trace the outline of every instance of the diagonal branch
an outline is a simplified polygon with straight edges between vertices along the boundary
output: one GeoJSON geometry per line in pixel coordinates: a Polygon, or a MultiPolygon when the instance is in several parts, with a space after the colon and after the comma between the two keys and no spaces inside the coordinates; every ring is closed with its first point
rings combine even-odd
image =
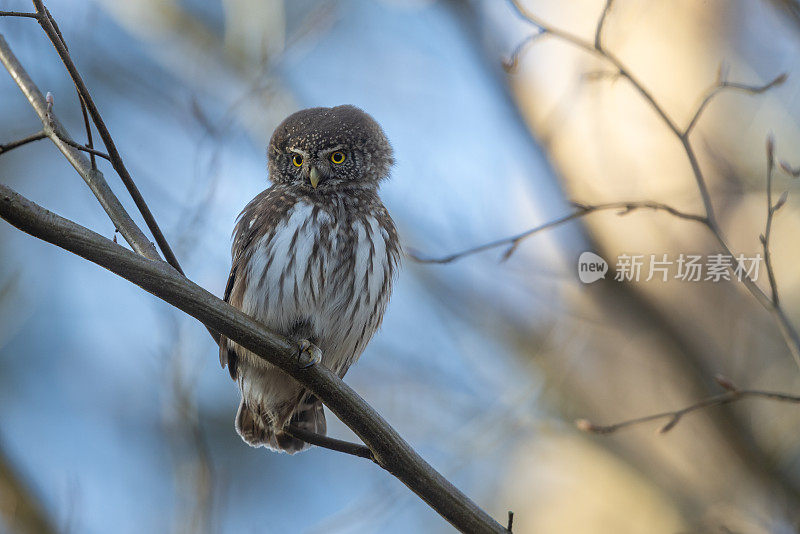
{"type": "Polygon", "coordinates": [[[151,259],[159,259],[156,249],[134,222],[109,186],[101,172],[92,168],[90,163],[77,147],[74,142],[53,113],[50,105],[15,56],[2,35],[0,35],[0,60],[21,90],[42,122],[44,132],[68,160],[88,185],[116,227],[134,251],[151,259]]]}
{"type": "Polygon", "coordinates": [[[103,152],[95,149],[90,146],[86,145],[82,145],[70,139],[61,138],[62,141],[67,144],[78,150],[88,153],[92,158],[92,169],[96,171],[97,169],[96,164],[94,161],[94,156],[100,157],[110,161],[110,156],[103,152]]]}
{"type": "Polygon", "coordinates": [[[107,150],[112,166],[120,177],[130,194],[168,263],[183,274],[179,263],[139,190],[125,166],[113,140],[88,89],[73,62],[64,42],[41,0],[32,0],[37,13],[37,20],[49,38],[70,75],[77,90],[90,115],[107,150]]]}
{"type": "Polygon", "coordinates": [[[611,9],[613,5],[613,0],[606,0],[606,2],[597,24],[596,27],[594,43],[594,48],[598,50],[603,50],[602,41],[602,34],[603,30],[608,14],[611,9]]]}
{"type": "Polygon", "coordinates": [[[726,392],[707,398],[678,410],[663,412],[624,421],[609,425],[597,425],[585,419],[579,419],[575,423],[580,430],[597,434],[609,434],[625,428],[657,420],[668,419],[667,423],[659,429],[659,433],[666,433],[677,425],[685,415],[711,407],[724,405],[750,398],[757,398],[796,404],[800,404],[800,395],[796,395],[780,392],[757,390],[739,389],[726,378],[717,376],[716,381],[727,390],[726,392]]]}
{"type": "Polygon", "coordinates": [[[0,154],[8,152],[14,149],[32,142],[47,138],[47,133],[44,131],[40,131],[40,132],[30,135],[21,139],[4,144],[0,144],[0,154]]]}
{"type": "Polygon", "coordinates": [[[29,12],[9,11],[0,11],[0,17],[12,17],[29,18],[38,19],[39,15],[36,13],[29,12]]]}
{"type": "Polygon", "coordinates": [[[299,439],[313,445],[375,461],[372,451],[366,446],[345,441],[314,433],[293,425],[284,427],[284,432],[292,437],[299,439]]]}
{"type": "Polygon", "coordinates": [[[192,282],[162,261],[147,259],[73,222],[63,218],[29,201],[6,186],[0,185],[0,217],[26,233],[60,247],[97,264],[134,283],[159,298],[197,319],[211,329],[217,331],[281,369],[319,397],[332,412],[359,436],[370,450],[376,463],[400,480],[454,526],[463,532],[478,533],[506,533],[505,529],[420,457],[402,437],[366,402],[334,373],[320,364],[305,368],[300,364],[297,344],[267,330],[258,322],[192,282]]]}
{"type": "Polygon", "coordinates": [[[730,82],[722,78],[723,69],[720,69],[720,77],[715,84],[709,89],[696,109],[694,114],[682,133],[683,137],[688,137],[696,125],[708,104],[719,94],[726,91],[739,91],[753,95],[762,93],[785,82],[788,76],[785,72],[781,74],[766,84],[760,85],[752,85],[735,82],[730,82]]]}
{"type": "MultiPolygon", "coordinates": [[[[782,74],[763,86],[756,86],[726,81],[721,71],[716,87],[712,89],[701,102],[686,128],[682,130],[639,79],[633,75],[617,56],[602,47],[602,30],[611,3],[607,1],[596,26],[595,42],[590,42],[570,33],[548,25],[521,5],[520,0],[509,0],[520,16],[539,28],[542,33],[555,36],[604,60],[614,67],[620,76],[625,78],[653,110],[681,144],[691,169],[705,212],[705,224],[710,230],[722,251],[727,255],[732,257],[733,253],[717,221],[707,182],[700,165],[689,135],[712,98],[720,91],[726,89],[740,90],[752,94],[761,93],[784,82],[787,76],[782,74]]],[[[741,281],[750,294],[766,309],[773,314],[786,343],[794,359],[800,368],[800,334],[791,322],[782,307],[768,296],[749,275],[741,276],[741,281]]]]}
{"type": "Polygon", "coordinates": [[[779,296],[778,286],[774,271],[770,246],[771,231],[774,217],[777,211],[784,206],[788,196],[788,191],[784,191],[773,205],[773,177],[775,164],[774,153],[775,142],[771,134],[767,139],[766,148],[767,159],[766,192],[767,213],[764,233],[759,236],[764,254],[764,258],[771,295],[769,310],[775,317],[784,338],[798,367],[800,367],[800,336],[793,326],[781,304],[779,296]]]}
{"type": "Polygon", "coordinates": [[[519,234],[466,249],[446,256],[438,257],[425,256],[414,250],[410,250],[407,255],[413,260],[419,263],[438,264],[449,263],[473,254],[500,247],[508,246],[502,257],[503,261],[511,256],[522,241],[536,234],[598,211],[619,210],[618,215],[622,216],[638,210],[647,209],[658,211],[664,211],[678,218],[707,224],[707,220],[704,216],[684,212],[666,204],[652,201],[621,201],[609,203],[592,205],[590,204],[572,203],[577,208],[572,212],[525,231],[519,234]]]}
{"type": "MultiPolygon", "coordinates": [[[[75,83],[74,85],[78,96],[87,137],[87,142],[86,146],[90,155],[90,160],[92,169],[97,169],[96,160],[95,156],[100,154],[92,151],[93,147],[93,143],[92,132],[85,100],[78,87],[75,83]]],[[[65,50],[68,50],[66,43],[56,22],[48,10],[45,8],[45,14],[47,18],[53,26],[60,42],[63,46],[65,50]]],[[[105,158],[110,160],[109,156],[104,156],[105,158]]]]}

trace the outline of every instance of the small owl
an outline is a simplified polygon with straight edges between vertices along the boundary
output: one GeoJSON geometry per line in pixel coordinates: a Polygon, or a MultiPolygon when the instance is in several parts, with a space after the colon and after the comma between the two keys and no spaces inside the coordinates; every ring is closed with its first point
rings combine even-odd
{"type": "MultiPolygon", "coordinates": [[[[275,331],[297,341],[305,351],[312,344],[322,350],[321,362],[342,378],[364,349],[382,321],[400,259],[400,248],[396,229],[377,192],[381,181],[388,177],[393,160],[392,149],[381,127],[370,115],[353,106],[304,109],[286,118],[274,131],[268,149],[269,175],[273,185],[252,199],[239,216],[234,231],[231,269],[223,299],[275,331]]],[[[289,424],[323,435],[327,429],[322,404],[315,396],[282,371],[223,336],[220,346],[220,361],[240,387],[242,399],[234,424],[239,435],[251,446],[296,453],[309,445],[284,433],[282,429],[289,424]]]]}

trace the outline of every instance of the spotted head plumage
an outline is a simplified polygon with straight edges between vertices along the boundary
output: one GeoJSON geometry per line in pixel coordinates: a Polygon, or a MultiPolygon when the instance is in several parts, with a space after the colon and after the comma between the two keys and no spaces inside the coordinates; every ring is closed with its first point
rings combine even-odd
{"type": "Polygon", "coordinates": [[[303,190],[317,190],[321,193],[356,189],[377,188],[379,182],[388,177],[393,161],[393,151],[380,125],[368,114],[353,106],[346,105],[329,108],[312,108],[299,111],[286,118],[276,129],[271,138],[268,151],[270,177],[273,183],[293,184],[303,190]]]}
{"type": "MultiPolygon", "coordinates": [[[[342,377],[356,361],[381,323],[401,255],[396,229],[378,194],[379,183],[388,177],[393,161],[393,151],[380,125],[364,111],[352,106],[304,109],[287,117],[274,131],[268,149],[268,165],[272,186],[255,197],[241,212],[234,231],[231,269],[224,299],[272,329],[303,344],[311,343],[322,350],[321,362],[342,377]]],[[[289,424],[324,435],[327,427],[321,402],[284,373],[232,341],[222,339],[219,357],[239,386],[242,396],[235,428],[248,444],[294,453],[308,446],[284,431],[289,424]]]]}

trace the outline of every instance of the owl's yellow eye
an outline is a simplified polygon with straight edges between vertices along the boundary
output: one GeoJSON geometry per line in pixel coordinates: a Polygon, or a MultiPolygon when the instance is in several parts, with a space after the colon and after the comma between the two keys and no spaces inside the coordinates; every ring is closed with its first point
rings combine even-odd
{"type": "Polygon", "coordinates": [[[345,160],[345,155],[342,151],[337,151],[332,153],[330,157],[331,161],[335,164],[340,164],[344,162],[345,160]]]}
{"type": "Polygon", "coordinates": [[[295,167],[301,167],[303,163],[303,156],[299,155],[300,154],[295,154],[292,159],[292,162],[295,167]]]}

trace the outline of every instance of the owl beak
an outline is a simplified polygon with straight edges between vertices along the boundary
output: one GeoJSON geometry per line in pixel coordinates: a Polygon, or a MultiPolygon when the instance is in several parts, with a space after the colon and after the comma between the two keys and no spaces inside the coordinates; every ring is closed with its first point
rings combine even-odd
{"type": "Polygon", "coordinates": [[[309,177],[311,185],[315,190],[319,184],[320,178],[320,173],[318,169],[313,165],[310,170],[310,175],[309,177]]]}

